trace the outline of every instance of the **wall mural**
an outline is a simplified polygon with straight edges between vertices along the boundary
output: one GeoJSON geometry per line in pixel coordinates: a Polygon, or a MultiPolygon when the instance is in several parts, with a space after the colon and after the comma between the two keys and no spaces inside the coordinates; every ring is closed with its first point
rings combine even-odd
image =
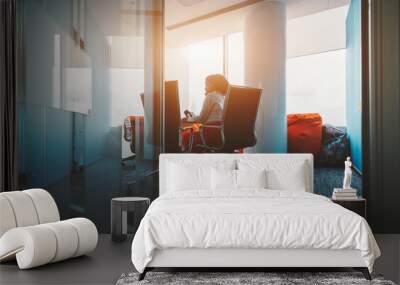
{"type": "MultiPolygon", "coordinates": [[[[239,19],[227,14],[214,15],[208,20],[187,22],[179,15],[190,15],[191,6],[187,6],[177,15],[171,1],[154,0],[120,1],[98,0],[59,0],[53,1],[19,0],[23,43],[19,56],[24,59],[18,101],[19,135],[19,178],[21,188],[43,187],[55,198],[63,218],[85,216],[96,222],[100,232],[110,232],[110,199],[122,196],[141,196],[155,199],[158,195],[158,156],[161,152],[298,153],[313,153],[315,160],[315,188],[322,195],[331,196],[334,188],[342,186],[344,165],[347,156],[355,156],[353,132],[349,132],[347,104],[354,104],[347,98],[354,95],[345,83],[346,61],[350,63],[359,46],[346,49],[359,24],[348,19],[359,11],[355,7],[342,6],[300,17],[287,17],[292,13],[280,2],[268,2],[268,9],[247,10],[239,19]],[[313,38],[314,46],[295,46],[297,36],[308,37],[317,32],[310,22],[319,21],[330,33],[332,41],[327,43],[324,33],[313,38]],[[346,35],[346,16],[349,27],[346,35]]],[[[352,185],[361,194],[362,189],[360,172],[353,171],[352,185]]],[[[353,164],[360,163],[357,157],[353,164]]]]}

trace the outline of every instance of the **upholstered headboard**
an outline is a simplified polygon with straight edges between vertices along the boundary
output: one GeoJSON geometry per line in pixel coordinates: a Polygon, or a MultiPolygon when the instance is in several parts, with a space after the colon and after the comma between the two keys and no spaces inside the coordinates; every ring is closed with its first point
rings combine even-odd
{"type": "Polygon", "coordinates": [[[161,154],[159,160],[159,195],[164,194],[167,190],[167,170],[169,162],[180,163],[191,165],[212,166],[222,162],[225,163],[232,163],[233,167],[237,168],[238,162],[241,161],[247,162],[256,161],[261,161],[273,165],[276,163],[287,163],[287,164],[304,162],[306,167],[304,169],[304,175],[306,182],[306,192],[313,192],[313,154],[161,154]]]}

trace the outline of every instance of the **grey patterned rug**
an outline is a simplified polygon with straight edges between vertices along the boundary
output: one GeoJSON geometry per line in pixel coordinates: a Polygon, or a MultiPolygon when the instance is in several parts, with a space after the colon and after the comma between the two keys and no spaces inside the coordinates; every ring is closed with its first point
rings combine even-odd
{"type": "Polygon", "coordinates": [[[138,273],[134,273],[122,274],[116,284],[119,285],[138,285],[155,284],[159,285],[168,284],[174,285],[195,284],[231,285],[237,284],[244,285],[248,284],[287,285],[307,284],[350,285],[366,284],[371,285],[395,285],[395,283],[383,279],[383,277],[378,275],[373,275],[373,281],[366,280],[361,273],[357,272],[267,272],[148,272],[144,280],[138,282],[138,273]]]}

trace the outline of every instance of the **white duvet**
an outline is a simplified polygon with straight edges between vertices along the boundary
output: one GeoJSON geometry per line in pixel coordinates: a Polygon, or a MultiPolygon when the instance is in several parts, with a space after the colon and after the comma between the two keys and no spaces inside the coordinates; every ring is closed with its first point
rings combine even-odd
{"type": "Polygon", "coordinates": [[[282,248],[299,249],[359,249],[367,267],[372,271],[374,260],[380,255],[380,251],[365,219],[319,195],[305,192],[249,189],[241,191],[209,193],[191,191],[173,192],[162,195],[153,202],[141,222],[132,244],[132,261],[136,269],[141,273],[152,258],[155,249],[176,248],[269,248],[278,249],[282,248]]]}

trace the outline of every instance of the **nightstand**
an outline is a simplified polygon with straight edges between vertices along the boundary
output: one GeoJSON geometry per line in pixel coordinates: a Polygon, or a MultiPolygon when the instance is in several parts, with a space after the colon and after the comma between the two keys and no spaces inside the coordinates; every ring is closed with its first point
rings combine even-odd
{"type": "Polygon", "coordinates": [[[362,198],[359,198],[355,199],[332,199],[333,202],[338,204],[344,207],[345,208],[350,210],[356,213],[364,218],[366,218],[366,199],[362,198]]]}
{"type": "Polygon", "coordinates": [[[128,212],[134,212],[134,230],[133,234],[135,233],[139,224],[150,204],[150,199],[143,197],[120,197],[111,199],[111,237],[113,241],[122,241],[126,240],[128,232],[128,212]]]}

